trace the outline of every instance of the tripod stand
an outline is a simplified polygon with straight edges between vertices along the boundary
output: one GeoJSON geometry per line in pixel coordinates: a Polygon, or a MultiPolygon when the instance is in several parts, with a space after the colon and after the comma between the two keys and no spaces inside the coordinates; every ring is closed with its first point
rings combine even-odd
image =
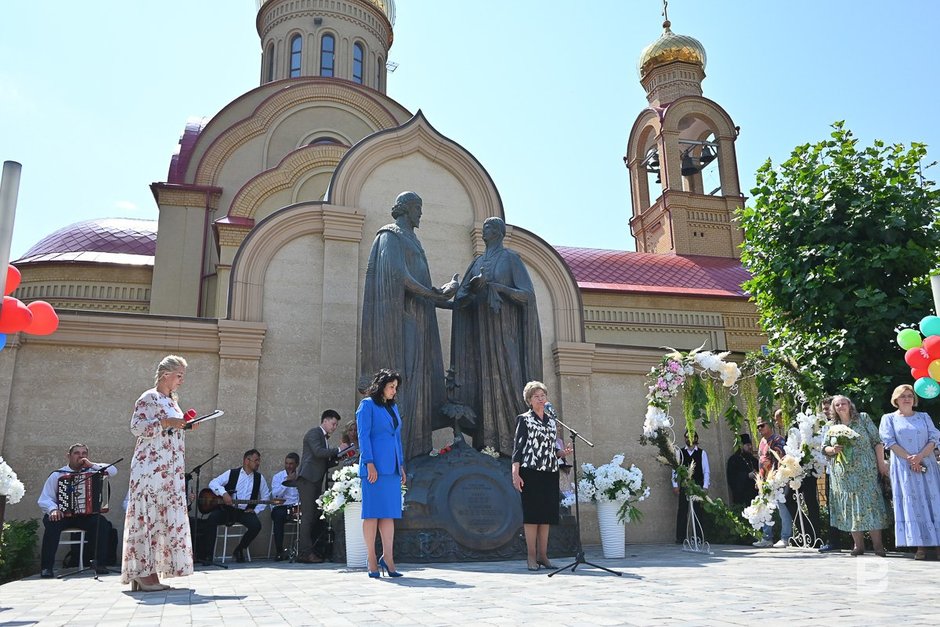
{"type": "MultiPolygon", "coordinates": [[[[550,577],[562,571],[569,569],[574,572],[579,564],[585,564],[600,569],[617,576],[622,576],[623,573],[600,566],[585,560],[581,536],[580,515],[579,506],[578,485],[577,476],[575,476],[574,486],[575,488],[575,511],[577,534],[577,549],[574,562],[557,569],[547,575],[550,577]]],[[[551,413],[556,422],[569,431],[571,443],[573,462],[576,473],[578,468],[576,444],[579,438],[592,448],[594,444],[587,440],[576,431],[559,419],[552,409],[551,413]]]]}
{"type": "MultiPolygon", "coordinates": [[[[89,473],[83,472],[73,474],[87,474],[92,475],[92,510],[90,514],[95,516],[95,528],[94,535],[95,547],[94,556],[91,560],[92,567],[95,571],[94,579],[98,580],[101,569],[109,573],[115,572],[106,567],[99,558],[107,548],[101,541],[100,535],[102,514],[102,503],[104,488],[104,477],[107,473],[107,470],[123,460],[123,457],[113,462],[89,473]],[[100,486],[96,495],[94,488],[96,481],[100,486]]],[[[60,579],[79,574],[90,569],[80,562],[77,570],[59,575],[60,579]]],[[[109,498],[110,496],[110,485],[109,487],[109,498]]]]}
{"type": "MultiPolygon", "coordinates": [[[[193,499],[192,508],[192,526],[191,531],[194,560],[194,564],[198,561],[199,564],[205,566],[213,566],[226,569],[229,567],[214,560],[214,556],[211,552],[206,559],[199,560],[197,553],[199,514],[198,503],[199,499],[197,497],[193,499]]],[[[187,487],[191,479],[195,478],[195,486],[193,494],[198,495],[200,492],[200,480],[201,468],[220,455],[217,453],[195,467],[185,476],[187,487]]],[[[207,543],[209,547],[214,547],[215,538],[207,539],[207,543]]]]}

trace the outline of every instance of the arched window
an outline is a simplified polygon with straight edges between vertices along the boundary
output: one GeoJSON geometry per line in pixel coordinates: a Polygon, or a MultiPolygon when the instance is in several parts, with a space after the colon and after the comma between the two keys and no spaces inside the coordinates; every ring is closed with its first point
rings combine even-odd
{"type": "Polygon", "coordinates": [[[359,43],[355,43],[353,50],[353,67],[352,80],[357,83],[362,84],[363,82],[363,67],[364,51],[363,46],[359,43]]]}
{"type": "Polygon", "coordinates": [[[302,38],[300,34],[295,34],[290,41],[290,68],[289,77],[297,77],[301,75],[302,42],[302,38]]]}
{"type": "Polygon", "coordinates": [[[274,80],[275,62],[274,45],[273,42],[268,45],[266,56],[267,56],[267,60],[265,82],[270,82],[274,80]]]}
{"type": "Polygon", "coordinates": [[[376,78],[375,87],[378,91],[382,89],[382,82],[383,70],[385,69],[385,65],[383,60],[381,56],[377,57],[376,70],[376,78]]]}
{"type": "Polygon", "coordinates": [[[320,76],[331,77],[334,75],[335,41],[333,35],[325,34],[321,40],[321,47],[320,76]]]}

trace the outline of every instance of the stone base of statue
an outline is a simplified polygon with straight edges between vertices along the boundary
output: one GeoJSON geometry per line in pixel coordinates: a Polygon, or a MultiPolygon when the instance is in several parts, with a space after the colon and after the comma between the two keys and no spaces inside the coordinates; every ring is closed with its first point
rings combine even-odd
{"type": "MultiPolygon", "coordinates": [[[[448,452],[435,456],[420,456],[408,461],[409,488],[402,520],[397,521],[395,535],[395,557],[397,562],[433,562],[488,561],[526,558],[526,549],[522,526],[521,500],[511,483],[511,464],[508,458],[496,459],[478,452],[459,438],[448,452]]],[[[561,557],[574,554],[577,542],[577,532],[573,516],[563,514],[560,525],[553,527],[550,533],[549,555],[561,557]]]]}

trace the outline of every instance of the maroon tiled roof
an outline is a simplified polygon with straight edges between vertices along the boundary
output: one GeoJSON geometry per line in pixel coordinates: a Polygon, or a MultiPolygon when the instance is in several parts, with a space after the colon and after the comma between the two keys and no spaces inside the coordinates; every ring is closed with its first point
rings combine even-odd
{"type": "Polygon", "coordinates": [[[25,263],[36,261],[77,260],[76,253],[102,253],[125,256],[130,255],[153,257],[155,253],[158,221],[152,220],[117,218],[107,218],[80,222],[60,229],[45,237],[31,248],[26,253],[18,262],[25,263]]]}
{"type": "Polygon", "coordinates": [[[751,277],[737,259],[694,255],[659,254],[569,247],[556,247],[557,251],[569,266],[580,288],[586,290],[601,291],[747,298],[741,284],[751,277]]]}

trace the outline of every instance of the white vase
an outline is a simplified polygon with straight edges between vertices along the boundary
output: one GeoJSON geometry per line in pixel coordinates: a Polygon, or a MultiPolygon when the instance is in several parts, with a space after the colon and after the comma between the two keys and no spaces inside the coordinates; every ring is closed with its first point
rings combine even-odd
{"type": "Polygon", "coordinates": [[[618,502],[597,502],[597,513],[604,558],[625,558],[625,524],[618,521],[617,513],[620,507],[618,502]]]}
{"type": "Polygon", "coordinates": [[[362,529],[362,504],[358,502],[348,502],[344,508],[344,515],[346,550],[346,562],[348,568],[367,568],[367,552],[362,529]]]}

